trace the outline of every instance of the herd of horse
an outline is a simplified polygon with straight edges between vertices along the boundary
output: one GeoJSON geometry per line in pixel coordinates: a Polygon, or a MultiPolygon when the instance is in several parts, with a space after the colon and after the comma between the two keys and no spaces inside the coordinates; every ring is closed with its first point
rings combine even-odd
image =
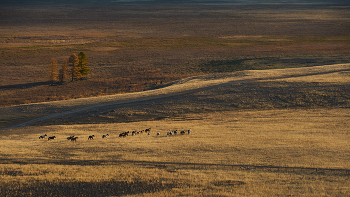
{"type": "MultiPolygon", "coordinates": [[[[131,134],[132,136],[144,133],[148,133],[149,136],[152,128],[148,128],[140,131],[132,131],[131,134]]],[[[78,137],[72,135],[72,136],[67,137],[67,140],[69,140],[73,142],[76,142],[78,137]]],[[[129,136],[130,132],[128,130],[127,132],[123,132],[119,134],[119,137],[125,137],[129,136]]],[[[178,131],[176,130],[171,131],[167,132],[167,136],[176,135],[177,135],[178,131]]],[[[191,133],[191,129],[187,130],[184,130],[180,131],[180,134],[183,135],[187,133],[189,134],[191,133]]],[[[96,135],[90,135],[88,138],[88,140],[93,140],[95,136],[96,135]]],[[[41,136],[39,136],[39,139],[43,139],[46,138],[47,135],[45,134],[41,136]]],[[[56,138],[56,136],[52,136],[48,137],[48,140],[52,140],[56,138]]],[[[106,134],[102,135],[102,138],[106,138],[110,135],[109,134],[106,134]]],[[[161,135],[160,134],[160,132],[157,132],[157,136],[161,135]]]]}
{"type": "MultiPolygon", "coordinates": [[[[176,130],[172,131],[167,132],[167,136],[176,135],[177,135],[178,131],[176,130]]],[[[181,136],[182,135],[187,134],[185,133],[191,134],[191,129],[187,130],[188,131],[184,130],[180,131],[181,136]]]]}
{"type": "MultiPolygon", "coordinates": [[[[73,135],[68,137],[67,136],[67,140],[71,140],[72,142],[76,142],[76,141],[78,137],[77,137],[73,135]]],[[[45,135],[39,136],[39,139],[43,139],[46,138],[47,134],[43,134],[45,135]]],[[[94,139],[95,135],[90,135],[88,138],[88,140],[90,140],[94,139]]],[[[52,140],[56,138],[56,136],[52,136],[48,137],[48,140],[52,140]]],[[[107,135],[102,135],[102,138],[105,138],[109,136],[109,134],[105,134],[107,135]]]]}
{"type": "MultiPolygon", "coordinates": [[[[139,131],[132,131],[131,134],[133,136],[138,134],[147,133],[149,134],[147,135],[150,135],[151,129],[152,128],[147,128],[147,129],[139,131]]],[[[127,137],[130,133],[130,131],[126,131],[128,132],[123,132],[119,134],[119,137],[127,137]]]]}

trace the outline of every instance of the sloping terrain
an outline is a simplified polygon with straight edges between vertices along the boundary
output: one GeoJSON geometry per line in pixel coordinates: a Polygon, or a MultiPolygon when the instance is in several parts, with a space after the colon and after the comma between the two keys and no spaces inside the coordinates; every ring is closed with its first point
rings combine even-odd
{"type": "Polygon", "coordinates": [[[349,52],[350,48],[350,13],[347,2],[328,1],[327,5],[314,0],[311,4],[297,1],[269,2],[251,1],[247,4],[237,1],[153,1],[71,1],[0,1],[1,26],[0,33],[0,66],[2,73],[0,80],[0,107],[6,106],[118,94],[148,90],[154,86],[189,77],[218,72],[229,72],[249,70],[312,66],[346,63],[350,62],[349,52]],[[89,58],[90,75],[84,80],[69,82],[63,85],[50,85],[48,74],[51,58],[57,59],[58,67],[73,53],[77,54],[84,51],[89,58]]]}
{"type": "MultiPolygon", "coordinates": [[[[181,80],[168,84],[163,87],[158,89],[140,92],[107,96],[69,100],[41,103],[0,108],[1,112],[2,128],[8,127],[13,128],[30,125],[39,122],[51,119],[62,118],[66,116],[74,116],[82,113],[86,116],[88,111],[101,110],[111,110],[115,105],[120,107],[138,105],[146,103],[152,103],[161,99],[176,97],[206,90],[215,89],[222,87],[238,84],[242,85],[251,82],[273,80],[286,80],[289,78],[303,78],[311,77],[315,75],[324,75],[328,74],[341,75],[337,77],[327,77],[321,80],[320,79],[312,81],[313,83],[320,82],[335,83],[339,82],[345,90],[339,92],[346,92],[348,85],[348,77],[347,73],[350,68],[350,64],[340,64],[338,65],[333,65],[299,68],[252,71],[245,71],[230,73],[216,74],[193,77],[181,80]]],[[[288,100],[285,95],[281,94],[274,97],[275,106],[277,101],[284,101],[281,107],[288,107],[288,100]]],[[[238,106],[242,104],[229,101],[228,105],[233,106],[238,106]]],[[[302,102],[295,98],[289,98],[290,102],[302,102]]],[[[212,92],[211,95],[223,95],[226,93],[212,92]]],[[[292,87],[286,91],[293,94],[292,89],[297,87],[292,87]]],[[[308,101],[312,105],[318,105],[317,102],[308,101]]],[[[249,92],[259,92],[250,88],[249,92]]],[[[347,100],[343,105],[348,108],[347,100]]],[[[263,94],[256,98],[263,98],[263,94]]],[[[211,103],[219,103],[223,104],[223,101],[211,103]]],[[[220,108],[213,107],[213,111],[220,108]]],[[[278,82],[281,87],[283,82],[278,82]]],[[[321,103],[325,99],[319,99],[321,103]]],[[[264,105],[269,105],[266,101],[264,105]]],[[[243,96],[243,93],[237,96],[243,96]]],[[[206,99],[210,98],[209,94],[206,99]]],[[[239,91],[239,89],[232,91],[239,91]]]]}
{"type": "Polygon", "coordinates": [[[349,141],[350,75],[349,64],[279,70],[247,71],[193,77],[167,84],[162,88],[136,93],[24,105],[1,108],[1,119],[18,127],[0,132],[2,147],[0,151],[0,195],[5,196],[48,196],[53,195],[76,196],[222,196],[282,196],[287,195],[304,196],[346,196],[349,192],[349,141]],[[151,134],[143,133],[119,138],[119,134],[129,131],[140,131],[151,127],[151,134]],[[166,135],[170,131],[186,131],[191,128],[191,134],[166,135]],[[78,136],[76,142],[67,140],[67,136],[78,136]],[[54,140],[47,140],[48,136],[56,136],[54,140]],[[37,137],[47,134],[47,138],[41,139],[37,137]],[[91,135],[95,136],[93,140],[87,139],[91,135]],[[29,120],[35,121],[19,124],[29,120]],[[109,134],[107,138],[100,137],[109,134]]]}

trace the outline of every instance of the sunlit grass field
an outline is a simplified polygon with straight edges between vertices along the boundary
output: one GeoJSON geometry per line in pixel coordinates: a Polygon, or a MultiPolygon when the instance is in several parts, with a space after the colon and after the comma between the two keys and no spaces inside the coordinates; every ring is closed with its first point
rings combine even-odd
{"type": "Polygon", "coordinates": [[[175,196],[179,195],[192,196],[209,196],[213,195],[226,196],[252,195],[261,196],[295,195],[316,196],[322,195],[345,196],[350,193],[348,173],[325,173],[308,170],[287,170],[224,168],[218,168],[214,166],[204,166],[180,165],[185,163],[250,165],[284,167],[301,167],[343,169],[349,169],[349,120],[349,109],[327,109],[293,110],[286,110],[245,111],[220,113],[193,114],[194,118],[199,115],[201,120],[174,121],[170,120],[112,124],[66,125],[31,127],[3,132],[1,136],[2,147],[1,182],[1,193],[10,196],[19,194],[34,195],[70,195],[75,194],[79,196],[110,195],[158,195],[175,196]],[[141,130],[151,127],[150,136],[145,133],[119,138],[119,133],[127,131],[141,130]],[[166,136],[166,132],[177,129],[178,131],[192,129],[192,134],[166,136]],[[57,137],[53,140],[37,138],[44,134],[57,137]],[[77,143],[66,139],[70,135],[78,136],[77,143]],[[88,140],[88,135],[95,135],[95,140],[88,140]],[[108,133],[110,137],[102,139],[102,135],[108,133]],[[173,165],[160,165],[164,161],[173,165]]]}
{"type": "Polygon", "coordinates": [[[158,5],[159,1],[148,1],[139,5],[120,1],[110,1],[106,4],[85,0],[84,4],[71,1],[60,4],[52,2],[14,4],[1,1],[0,40],[0,67],[3,73],[0,78],[0,129],[41,117],[58,114],[62,116],[34,123],[30,126],[0,131],[0,196],[160,196],[350,196],[350,128],[349,20],[350,14],[347,4],[273,4],[240,5],[224,1],[207,3],[196,1],[158,5]],[[56,58],[60,64],[73,53],[84,51],[88,55],[91,72],[87,78],[62,85],[48,85],[48,70],[51,59],[56,58]],[[65,112],[108,103],[155,97],[170,94],[177,95],[127,105],[117,104],[64,115],[65,112]],[[131,131],[140,131],[150,127],[152,132],[131,136],[131,131]],[[193,132],[168,136],[166,132],[188,130],[193,132]],[[222,84],[240,80],[245,82],[218,87],[222,84]],[[73,135],[78,137],[76,143],[66,138],[73,135]],[[120,133],[128,131],[130,136],[119,137],[120,133]],[[88,140],[89,135],[95,135],[94,140],[88,140]],[[183,92],[203,88],[192,93],[183,92]],[[38,139],[46,133],[46,138],[38,139]]]}
{"type": "MultiPolygon", "coordinates": [[[[134,106],[112,106],[69,117],[64,117],[22,128],[1,131],[0,192],[2,196],[174,196],[278,196],[282,195],[307,196],[346,196],[350,193],[349,182],[350,159],[349,150],[349,96],[346,90],[350,80],[349,73],[346,69],[348,64],[307,68],[261,71],[248,71],[233,73],[202,76],[178,81],[166,88],[137,94],[115,96],[115,100],[132,98],[146,94],[157,95],[163,92],[195,88],[227,82],[230,78],[243,79],[309,74],[303,76],[257,81],[211,89],[134,106]],[[133,136],[119,137],[119,133],[145,130],[151,128],[150,135],[144,133],[133,136]],[[168,136],[167,132],[177,130],[178,132],[191,129],[191,134],[180,134],[168,136]],[[78,137],[76,143],[66,138],[73,135],[78,137]],[[38,139],[43,134],[47,134],[46,139],[38,139]],[[94,140],[88,140],[89,135],[95,135],[94,140]],[[56,136],[52,141],[47,139],[51,136],[56,136]],[[106,134],[110,135],[106,138],[101,137],[106,134]]],[[[39,104],[11,108],[6,110],[17,109],[29,117],[41,111],[42,115],[61,112],[63,105],[73,109],[83,106],[107,102],[111,97],[99,97],[90,99],[39,104]]],[[[2,116],[4,120],[13,120],[12,112],[2,116]]]]}

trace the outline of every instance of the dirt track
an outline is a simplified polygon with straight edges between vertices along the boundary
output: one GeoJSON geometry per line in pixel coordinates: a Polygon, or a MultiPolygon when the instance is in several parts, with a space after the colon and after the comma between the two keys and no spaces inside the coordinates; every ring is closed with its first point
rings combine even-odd
{"type": "Polygon", "coordinates": [[[251,81],[272,80],[283,79],[307,76],[333,73],[337,72],[350,71],[350,64],[340,64],[338,65],[334,65],[311,67],[286,69],[282,70],[278,69],[274,70],[252,71],[246,71],[224,74],[218,74],[195,77],[193,77],[172,83],[159,89],[136,93],[121,95],[115,95],[102,97],[88,98],[64,101],[17,106],[1,108],[0,111],[3,117],[1,118],[6,120],[6,116],[9,112],[12,116],[21,109],[24,113],[41,113],[41,116],[30,120],[21,122],[17,121],[16,124],[0,129],[0,131],[18,128],[27,126],[50,119],[61,117],[87,111],[104,108],[111,106],[137,105],[137,104],[145,102],[152,102],[159,99],[172,97],[211,89],[218,88],[235,84],[253,82],[251,81]],[[46,110],[46,114],[41,112],[46,110]],[[24,110],[20,108],[26,108],[24,110]]]}

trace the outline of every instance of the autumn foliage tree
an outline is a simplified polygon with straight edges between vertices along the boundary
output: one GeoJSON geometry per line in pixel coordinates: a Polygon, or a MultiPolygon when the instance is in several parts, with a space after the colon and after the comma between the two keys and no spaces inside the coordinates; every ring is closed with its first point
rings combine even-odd
{"type": "Polygon", "coordinates": [[[57,60],[53,58],[50,64],[50,81],[53,83],[59,82],[63,83],[69,79],[70,77],[72,82],[73,81],[89,74],[90,70],[87,65],[88,63],[88,59],[87,55],[83,52],[79,52],[78,56],[74,53],[69,57],[68,61],[68,63],[66,59],[63,60],[61,69],[57,73],[57,60]]]}
{"type": "Polygon", "coordinates": [[[78,55],[79,62],[78,63],[78,71],[80,72],[81,76],[84,76],[89,74],[90,70],[87,65],[88,63],[88,59],[87,55],[83,52],[80,52],[78,55]]]}
{"type": "Polygon", "coordinates": [[[50,80],[52,84],[58,82],[58,74],[57,70],[58,66],[57,61],[55,58],[52,58],[50,65],[50,72],[49,74],[50,80]]]}
{"type": "Polygon", "coordinates": [[[71,78],[72,82],[75,79],[81,78],[82,76],[80,72],[80,70],[78,66],[79,64],[79,60],[77,55],[73,53],[69,58],[71,78]]]}
{"type": "Polygon", "coordinates": [[[62,66],[60,70],[59,71],[59,80],[62,84],[64,82],[68,79],[69,75],[69,72],[68,63],[66,59],[64,59],[62,63],[62,66]]]}

